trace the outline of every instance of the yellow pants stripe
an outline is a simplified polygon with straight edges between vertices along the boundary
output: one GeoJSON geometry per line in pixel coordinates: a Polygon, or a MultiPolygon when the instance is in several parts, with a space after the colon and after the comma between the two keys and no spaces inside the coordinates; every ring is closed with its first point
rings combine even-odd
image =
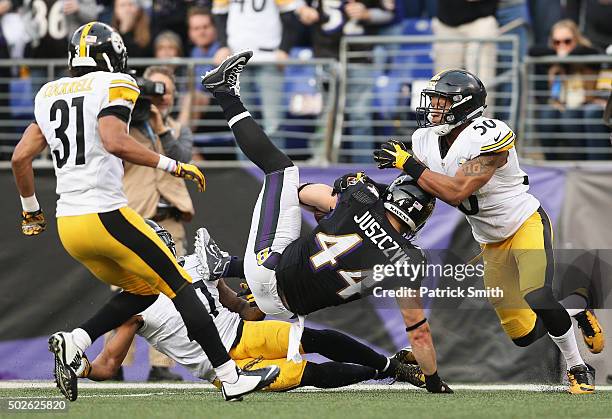
{"type": "Polygon", "coordinates": [[[483,256],[485,262],[484,283],[486,287],[494,288],[498,287],[503,290],[503,297],[493,297],[489,299],[495,310],[507,335],[513,339],[524,337],[532,331],[536,323],[536,316],[523,297],[527,294],[545,286],[552,286],[554,271],[554,260],[552,238],[552,226],[546,213],[540,208],[525,221],[513,236],[499,243],[487,244],[484,249],[483,256]]]}
{"type": "Polygon", "coordinates": [[[70,255],[89,269],[98,279],[121,288],[128,292],[139,295],[155,295],[161,292],[170,298],[174,298],[179,290],[192,280],[178,263],[170,251],[156,234],[137,213],[127,207],[106,213],[58,217],[58,231],[63,245],[70,255]]]}

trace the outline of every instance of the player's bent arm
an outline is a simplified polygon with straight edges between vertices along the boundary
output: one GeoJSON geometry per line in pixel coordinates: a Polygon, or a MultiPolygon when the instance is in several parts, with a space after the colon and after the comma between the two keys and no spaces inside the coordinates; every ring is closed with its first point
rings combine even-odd
{"type": "Polygon", "coordinates": [[[436,354],[428,323],[423,321],[425,317],[424,311],[419,297],[398,297],[397,302],[406,325],[408,329],[417,325],[419,326],[408,331],[408,335],[414,356],[425,375],[433,375],[437,370],[436,354]]]}
{"type": "Polygon", "coordinates": [[[329,212],[335,208],[337,201],[337,195],[332,195],[333,189],[331,186],[324,184],[307,184],[299,189],[299,202],[303,205],[325,213],[329,212]]]}
{"type": "Polygon", "coordinates": [[[243,320],[252,321],[264,320],[265,314],[257,307],[253,307],[245,300],[237,296],[236,292],[233,291],[222,279],[218,281],[217,288],[219,292],[219,299],[222,305],[231,311],[239,314],[243,320]]]}
{"type": "Polygon", "coordinates": [[[130,346],[137,331],[143,325],[143,320],[141,316],[134,316],[116,329],[115,333],[110,339],[106,341],[105,345],[102,351],[91,364],[91,369],[87,377],[92,380],[99,381],[109,380],[115,376],[127,354],[130,346]]]}
{"type": "Polygon", "coordinates": [[[127,123],[112,115],[99,117],[99,131],[103,146],[110,153],[124,160],[134,164],[156,168],[160,160],[160,155],[141,144],[128,134],[128,128],[127,123]]]}
{"type": "Polygon", "coordinates": [[[34,175],[32,165],[33,159],[45,149],[47,145],[44,135],[36,123],[31,123],[24,132],[21,139],[15,148],[11,160],[12,169],[19,194],[23,197],[29,197],[33,196],[35,192],[34,181],[34,175]]]}
{"type": "Polygon", "coordinates": [[[465,163],[457,172],[454,177],[448,176],[428,170],[423,171],[418,180],[418,184],[427,192],[441,199],[451,205],[457,206],[489,181],[497,169],[506,163],[508,156],[508,151],[498,153],[494,153],[481,155],[465,163]]]}

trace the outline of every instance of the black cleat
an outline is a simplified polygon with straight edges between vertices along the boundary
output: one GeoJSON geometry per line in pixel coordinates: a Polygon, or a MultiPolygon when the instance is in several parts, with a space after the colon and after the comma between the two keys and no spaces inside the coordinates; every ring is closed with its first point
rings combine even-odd
{"type": "Polygon", "coordinates": [[[599,353],[604,349],[605,343],[605,338],[603,330],[593,310],[587,309],[573,316],[577,320],[578,326],[582,333],[584,341],[590,352],[595,354],[599,353]]]}
{"type": "Polygon", "coordinates": [[[226,401],[238,401],[242,400],[242,397],[253,392],[268,386],[274,382],[280,373],[280,368],[274,364],[272,366],[246,371],[237,368],[238,376],[238,380],[233,384],[222,382],[222,392],[223,396],[226,401]]]}
{"type": "Polygon", "coordinates": [[[210,281],[215,281],[225,276],[230,262],[232,258],[228,252],[221,250],[212,237],[211,237],[206,228],[199,228],[196,234],[195,252],[200,260],[203,278],[210,281]]]}
{"type": "Polygon", "coordinates": [[[425,388],[426,386],[425,377],[420,367],[416,365],[405,364],[400,362],[395,372],[395,380],[399,382],[406,382],[411,384],[419,388],[425,388]]]}
{"type": "Polygon", "coordinates": [[[393,358],[403,364],[418,365],[418,364],[410,346],[402,349],[395,354],[393,358]]]}
{"type": "Polygon", "coordinates": [[[240,97],[240,87],[239,76],[245,66],[254,53],[251,51],[244,51],[230,56],[223,61],[219,66],[202,76],[202,85],[214,95],[218,93],[228,93],[234,96],[240,97]]]}
{"type": "Polygon", "coordinates": [[[67,355],[74,358],[71,363],[76,366],[80,363],[81,357],[80,353],[72,348],[67,348],[67,346],[74,346],[72,341],[67,341],[65,333],[60,332],[53,335],[49,339],[49,349],[54,355],[55,360],[54,377],[57,386],[63,395],[70,401],[75,401],[78,396],[77,376],[73,369],[66,359],[67,355]]]}
{"type": "Polygon", "coordinates": [[[573,394],[593,394],[595,390],[594,380],[595,382],[595,370],[590,365],[586,364],[587,365],[578,365],[571,368],[567,371],[567,374],[569,382],[569,387],[568,391],[573,394]]]}

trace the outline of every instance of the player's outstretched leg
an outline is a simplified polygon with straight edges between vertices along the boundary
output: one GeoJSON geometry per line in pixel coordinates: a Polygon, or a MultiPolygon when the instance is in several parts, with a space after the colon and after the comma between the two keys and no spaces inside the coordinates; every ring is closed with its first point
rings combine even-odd
{"type": "Polygon", "coordinates": [[[253,119],[240,100],[240,86],[239,77],[244,67],[253,55],[252,51],[245,51],[228,57],[221,65],[205,74],[202,78],[202,85],[210,91],[218,101],[222,108],[229,125],[233,132],[238,145],[245,155],[266,174],[280,171],[293,165],[292,161],[274,145],[262,129],[253,119]]]}
{"type": "Polygon", "coordinates": [[[320,330],[305,328],[301,340],[302,347],[305,353],[318,353],[333,361],[344,363],[357,364],[368,367],[376,371],[373,378],[381,379],[390,377],[402,382],[408,382],[418,387],[425,387],[424,375],[418,366],[402,362],[394,357],[388,358],[367,346],[340,332],[332,330],[320,330]]]}

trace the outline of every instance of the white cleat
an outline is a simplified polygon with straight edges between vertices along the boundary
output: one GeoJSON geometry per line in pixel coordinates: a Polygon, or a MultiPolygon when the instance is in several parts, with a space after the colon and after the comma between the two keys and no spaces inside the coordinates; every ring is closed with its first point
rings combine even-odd
{"type": "Polygon", "coordinates": [[[82,368],[82,360],[83,354],[81,350],[75,345],[71,334],[64,332],[58,332],[49,337],[49,350],[54,354],[55,360],[55,364],[54,375],[56,384],[64,396],[71,401],[75,401],[78,395],[77,380],[77,376],[76,372],[82,368]]]}
{"type": "Polygon", "coordinates": [[[244,371],[238,368],[237,367],[238,376],[238,380],[233,384],[222,382],[222,392],[223,396],[226,401],[241,401],[243,396],[268,386],[274,382],[280,373],[280,368],[275,365],[259,369],[244,371]]]}

